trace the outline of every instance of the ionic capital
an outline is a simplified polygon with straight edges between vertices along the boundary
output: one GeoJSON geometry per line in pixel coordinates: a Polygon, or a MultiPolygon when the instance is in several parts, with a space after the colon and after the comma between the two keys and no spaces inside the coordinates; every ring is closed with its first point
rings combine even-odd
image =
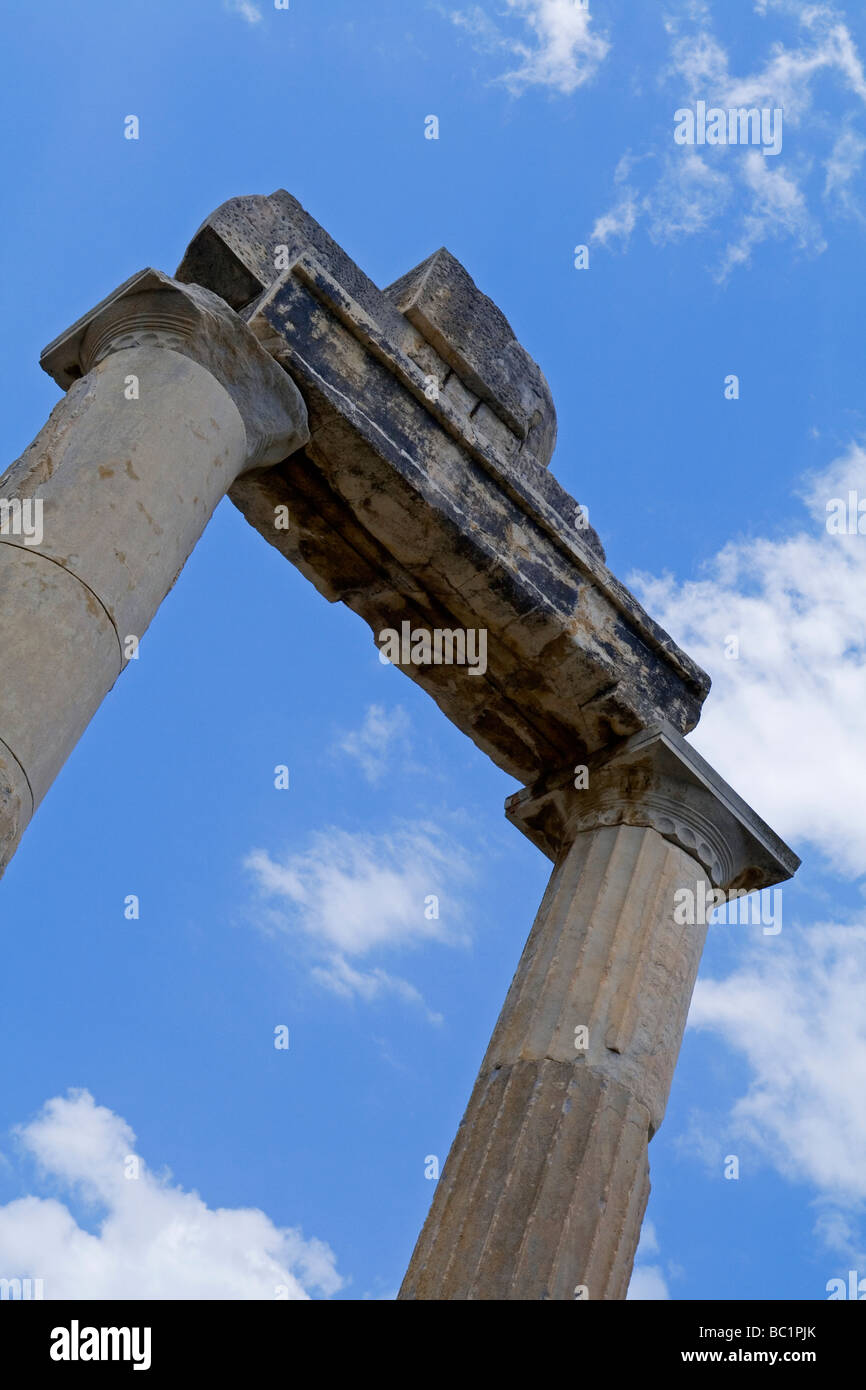
{"type": "Polygon", "coordinates": [[[278,463],[309,441],[306,406],[294,382],[262,347],[248,325],[215,294],[199,286],[181,283],[156,270],[146,269],[133,276],[53,342],[41,353],[41,365],[65,391],[112,354],[134,349],[159,346],[191,358],[211,374],[231,396],[243,420],[247,435],[248,451],[245,470],[278,463]]]}
{"type": "Polygon", "coordinates": [[[651,828],[698,860],[715,888],[751,891],[768,887],[793,875],[800,860],[672,727],[660,724],[640,732],[610,751],[590,759],[584,772],[574,768],[564,769],[513,795],[506,802],[506,816],[551,859],[556,862],[578,835],[606,826],[628,825],[651,828]]]}

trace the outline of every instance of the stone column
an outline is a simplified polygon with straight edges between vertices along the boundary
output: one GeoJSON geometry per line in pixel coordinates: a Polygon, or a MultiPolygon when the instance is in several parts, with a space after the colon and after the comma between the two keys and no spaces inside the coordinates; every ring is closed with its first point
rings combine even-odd
{"type": "Polygon", "coordinates": [[[588,788],[575,789],[573,772],[509,799],[507,814],[556,862],[553,874],[513,981],[399,1295],[401,1299],[612,1300],[625,1298],[650,1188],[647,1146],[662,1120],[707,929],[706,899],[717,889],[759,889],[789,876],[798,861],[674,730],[662,726],[633,737],[609,759],[590,764],[588,788]]]}
{"type": "Polygon", "coordinates": [[[219,500],[242,472],[278,463],[308,441],[306,411],[298,390],[239,317],[215,295],[148,269],[131,279],[47,349],[42,364],[68,392],[30,447],[0,480],[0,871],[4,870],[30,818],[172,586],[219,500]]]}

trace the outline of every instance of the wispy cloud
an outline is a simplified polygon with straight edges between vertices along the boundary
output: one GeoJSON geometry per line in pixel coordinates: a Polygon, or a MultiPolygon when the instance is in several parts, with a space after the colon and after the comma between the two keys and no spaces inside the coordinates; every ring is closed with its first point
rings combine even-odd
{"type": "Polygon", "coordinates": [[[854,181],[860,173],[866,151],[866,139],[853,129],[847,128],[838,135],[825,166],[826,172],[824,196],[840,209],[862,221],[863,213],[854,194],[854,181]]]}
{"type": "Polygon", "coordinates": [[[866,873],[866,823],[862,811],[866,771],[866,630],[863,623],[863,595],[866,590],[866,535],[834,535],[827,532],[828,503],[865,487],[866,449],[854,443],[823,473],[808,480],[804,498],[811,516],[799,530],[780,539],[754,538],[730,542],[708,563],[701,578],[680,583],[669,577],[632,576],[632,582],[651,612],[714,678],[713,692],[692,741],[779,832],[790,839],[812,842],[836,871],[854,878],[866,873]],[[738,638],[739,659],[725,657],[727,637],[738,638]]]}
{"type": "MultiPolygon", "coordinates": [[[[517,64],[496,78],[517,96],[530,87],[546,87],[565,95],[569,95],[592,78],[609,52],[610,44],[606,37],[595,32],[589,10],[578,0],[506,0],[509,10],[523,27],[520,36],[496,23],[482,6],[451,12],[451,20],[470,34],[478,46],[485,50],[506,54],[517,64]]],[[[504,11],[500,17],[507,21],[504,11]]]]}
{"type": "Polygon", "coordinates": [[[358,763],[368,781],[374,784],[380,781],[390,767],[393,755],[398,751],[408,753],[410,721],[404,709],[400,705],[389,711],[382,706],[374,704],[367,709],[360,729],[345,732],[337,741],[336,749],[358,763]]]}
{"type": "Polygon", "coordinates": [[[801,250],[824,251],[826,243],[816,221],[809,212],[805,196],[796,179],[783,168],[770,167],[762,153],[750,150],[743,161],[742,182],[749,194],[749,211],[744,214],[738,233],[725,249],[719,267],[719,278],[724,279],[734,267],[749,263],[754,247],[769,239],[790,239],[801,250]]]}
{"type": "Polygon", "coordinates": [[[627,243],[635,228],[638,216],[638,204],[633,193],[628,193],[609,211],[597,220],[593,228],[592,235],[593,240],[606,246],[613,238],[627,243]]]}
{"type": "Polygon", "coordinates": [[[844,1254],[862,1254],[863,1239],[856,1220],[866,1209],[866,1112],[862,1103],[866,1082],[866,1015],[862,1006],[866,988],[866,922],[853,926],[826,924],[790,931],[755,950],[724,980],[699,979],[689,1015],[689,1026],[713,1032],[747,1062],[751,1074],[746,1091],[735,1101],[724,1127],[790,1180],[815,1186],[821,1205],[816,1230],[826,1245],[844,1254]]]}
{"type": "Polygon", "coordinates": [[[259,7],[250,0],[224,0],[226,9],[237,14],[250,24],[255,25],[262,22],[263,16],[259,7]]]}
{"type": "MultiPolygon", "coordinates": [[[[692,740],[785,838],[812,845],[839,878],[857,881],[866,876],[866,823],[863,816],[863,788],[866,783],[866,637],[862,617],[866,578],[866,534],[852,534],[832,534],[826,524],[837,519],[836,502],[856,505],[865,488],[866,450],[854,442],[829,468],[805,481],[802,496],[812,519],[787,537],[736,540],[722,549],[696,581],[637,578],[639,592],[659,620],[714,677],[713,695],[692,740]]],[[[735,971],[724,979],[699,978],[689,1018],[689,1026],[713,1032],[748,1064],[749,1080],[726,1116],[700,1116],[686,1142],[718,1171],[730,1134],[790,1180],[810,1184],[816,1192],[818,1237],[846,1259],[865,1258],[862,1221],[866,1208],[866,1111],[862,1105],[866,1082],[866,917],[856,908],[808,927],[788,919],[783,933],[746,947],[735,971]]]]}
{"type": "Polygon", "coordinates": [[[441,1016],[428,1009],[416,987],[376,963],[361,971],[355,963],[432,943],[455,945],[467,940],[459,929],[458,891],[471,875],[465,851],[432,825],[414,824],[377,836],[334,829],[314,835],[310,849],[276,860],[265,850],[255,850],[246,860],[265,905],[255,915],[260,929],[291,942],[293,949],[307,952],[312,977],[338,995],[372,1001],[390,993],[423,1007],[432,1021],[441,1021],[441,1016]]]}
{"type": "Polygon", "coordinates": [[[634,1266],[627,1294],[627,1301],[646,1301],[669,1300],[670,1294],[665,1276],[658,1259],[660,1250],[655,1228],[652,1222],[645,1221],[642,1229],[634,1266]]]}
{"type": "Polygon", "coordinates": [[[139,1158],[136,1176],[135,1135],[122,1117],[97,1103],[86,1089],[49,1099],[38,1117],[16,1131],[22,1150],[34,1159],[51,1188],[73,1193],[102,1212],[95,1235],[79,1226],[68,1207],[54,1197],[25,1196],[0,1207],[0,1277],[43,1279],[45,1299],[308,1299],[314,1289],[327,1296],[342,1287],[331,1248],[317,1239],[305,1239],[299,1230],[276,1227],[262,1211],[254,1209],[210,1209],[200,1197],[155,1174],[139,1158]]]}
{"type": "Polygon", "coordinates": [[[711,8],[701,0],[688,0],[664,19],[670,42],[669,60],[660,85],[671,107],[657,138],[641,152],[640,167],[620,184],[616,205],[597,219],[592,234],[597,245],[625,244],[641,224],[655,243],[667,243],[704,233],[721,242],[710,269],[722,283],[734,269],[749,264],[758,245],[771,240],[788,242],[800,253],[818,255],[827,248],[818,210],[831,214],[861,215],[852,187],[866,144],[855,126],[866,108],[866,72],[844,16],[830,4],[772,0],[756,4],[757,15],[785,26],[784,37],[768,33],[768,56],[753,71],[740,75],[732,71],[728,49],[715,32],[711,8]],[[770,159],[754,148],[734,144],[673,146],[673,110],[693,108],[701,100],[710,108],[783,110],[784,152],[770,159]],[[831,115],[827,107],[828,82],[832,83],[838,111],[831,115]],[[813,177],[817,169],[824,172],[823,188],[813,177]]]}

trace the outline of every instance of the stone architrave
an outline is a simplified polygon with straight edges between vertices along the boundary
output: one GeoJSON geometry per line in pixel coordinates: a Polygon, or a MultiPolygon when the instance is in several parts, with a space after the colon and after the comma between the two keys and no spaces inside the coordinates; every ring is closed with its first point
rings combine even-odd
{"type": "Polygon", "coordinates": [[[368,623],[377,642],[387,629],[487,631],[487,670],[475,678],[456,666],[406,664],[402,668],[496,764],[525,785],[664,718],[684,734],[696,725],[710,681],[607,568],[600,540],[577,501],[564,491],[548,468],[556,436],[555,410],[546,380],[496,305],[477,288],[461,264],[444,249],[381,291],[289,193],[280,191],[268,197],[237,197],[216,210],[196,233],[177,271],[178,278],[207,286],[233,306],[300,387],[309,411],[310,441],[291,461],[261,474],[252,469],[228,493],[250,522],[332,601],[341,600],[368,623]],[[274,528],[277,506],[287,507],[293,522],[287,531],[274,528]]]}

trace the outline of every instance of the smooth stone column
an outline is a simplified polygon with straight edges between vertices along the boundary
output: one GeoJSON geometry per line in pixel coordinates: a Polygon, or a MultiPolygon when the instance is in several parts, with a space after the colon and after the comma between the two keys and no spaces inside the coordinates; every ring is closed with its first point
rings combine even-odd
{"type": "Polygon", "coordinates": [[[306,411],[298,390],[238,316],[211,292],[178,283],[156,271],[144,271],[128,282],[43,353],[43,364],[68,391],[28,450],[0,480],[0,499],[21,502],[30,533],[0,533],[0,873],[5,868],[31,816],[131,654],[131,639],[141,639],[221,498],[242,472],[280,462],[308,440],[306,411]],[[37,502],[42,504],[41,526],[35,525],[37,502]]]}
{"type": "Polygon", "coordinates": [[[399,1295],[401,1299],[612,1300],[625,1298],[650,1188],[647,1147],[663,1116],[707,929],[705,919],[683,923],[681,890],[691,891],[696,906],[712,888],[758,888],[788,877],[799,861],[672,729],[656,728],[627,741],[612,758],[591,765],[588,789],[575,790],[571,773],[510,799],[507,813],[556,864],[399,1295]]]}

